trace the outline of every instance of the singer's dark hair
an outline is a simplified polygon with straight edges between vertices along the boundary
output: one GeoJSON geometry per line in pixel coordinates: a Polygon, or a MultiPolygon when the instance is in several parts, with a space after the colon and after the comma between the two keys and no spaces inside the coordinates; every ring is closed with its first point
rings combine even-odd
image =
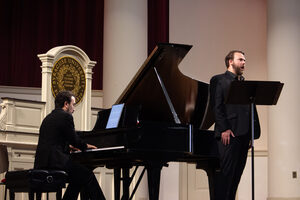
{"type": "Polygon", "coordinates": [[[229,65],[229,60],[233,60],[234,58],[234,54],[236,53],[240,53],[244,55],[246,54],[242,51],[238,50],[234,50],[230,51],[226,56],[225,59],[225,64],[228,69],[229,65]]]}
{"type": "Polygon", "coordinates": [[[55,101],[55,106],[56,110],[58,108],[63,108],[65,102],[68,101],[66,102],[70,104],[71,100],[72,95],[73,96],[75,97],[73,93],[70,91],[63,91],[59,92],[56,96],[55,101]]]}

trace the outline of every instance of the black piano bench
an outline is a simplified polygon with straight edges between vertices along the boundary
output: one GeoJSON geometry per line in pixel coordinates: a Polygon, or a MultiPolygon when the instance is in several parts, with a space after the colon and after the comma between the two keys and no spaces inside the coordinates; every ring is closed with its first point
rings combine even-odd
{"type": "Polygon", "coordinates": [[[47,192],[47,200],[49,199],[49,192],[56,192],[56,199],[61,200],[62,194],[62,188],[66,188],[65,187],[67,180],[67,173],[63,171],[59,170],[49,170],[29,169],[31,170],[12,171],[8,171],[5,176],[7,190],[9,188],[10,200],[14,200],[15,194],[17,192],[24,192],[29,194],[29,200],[34,200],[34,194],[36,194],[36,199],[39,200],[41,199],[41,194],[47,192]]]}

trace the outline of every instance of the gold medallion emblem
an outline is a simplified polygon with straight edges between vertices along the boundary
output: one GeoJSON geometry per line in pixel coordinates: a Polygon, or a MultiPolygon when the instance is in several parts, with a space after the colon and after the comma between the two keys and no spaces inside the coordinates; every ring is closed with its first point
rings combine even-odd
{"type": "Polygon", "coordinates": [[[52,91],[54,98],[55,98],[57,94],[61,91],[66,91],[64,90],[72,91],[75,96],[76,100],[76,103],[80,103],[83,98],[85,91],[86,83],[85,74],[82,67],[79,62],[75,59],[71,57],[65,56],[67,57],[63,57],[56,61],[53,68],[52,73],[51,81],[52,91]]]}

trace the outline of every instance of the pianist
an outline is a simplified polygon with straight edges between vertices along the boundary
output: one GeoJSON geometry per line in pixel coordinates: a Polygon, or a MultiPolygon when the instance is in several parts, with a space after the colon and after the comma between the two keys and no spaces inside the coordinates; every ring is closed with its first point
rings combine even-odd
{"type": "MultiPolygon", "coordinates": [[[[234,200],[235,198],[237,188],[246,163],[248,150],[251,137],[250,122],[250,109],[248,105],[233,105],[225,104],[224,102],[230,86],[230,83],[235,80],[242,81],[244,80],[243,74],[245,67],[245,54],[241,51],[236,50],[229,52],[225,59],[227,70],[224,74],[217,75],[211,78],[210,83],[210,96],[215,119],[215,135],[217,139],[220,159],[221,172],[217,178],[216,193],[216,200],[234,200]]],[[[255,138],[259,138],[260,130],[257,113],[255,108],[255,115],[256,127],[255,138]]]]}
{"type": "Polygon", "coordinates": [[[70,150],[68,145],[71,145],[81,150],[84,150],[88,148],[96,148],[95,146],[85,143],[78,138],[75,131],[72,113],[74,112],[75,96],[70,92],[64,91],[57,94],[55,101],[55,108],[43,121],[40,128],[38,145],[37,148],[35,158],[34,168],[39,169],[56,169],[65,170],[68,174],[69,184],[63,198],[67,200],[76,200],[80,191],[83,190],[87,193],[92,200],[101,200],[105,198],[96,178],[92,170],[75,163],[70,160],[69,155],[70,150]]]}

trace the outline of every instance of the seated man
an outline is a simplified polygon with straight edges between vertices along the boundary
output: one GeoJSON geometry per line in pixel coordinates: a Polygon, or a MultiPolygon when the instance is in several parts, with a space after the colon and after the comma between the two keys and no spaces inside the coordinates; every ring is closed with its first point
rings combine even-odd
{"type": "Polygon", "coordinates": [[[74,111],[75,97],[70,91],[64,91],[57,94],[55,101],[55,108],[42,122],[39,133],[39,139],[35,157],[34,169],[57,169],[66,171],[68,173],[69,183],[68,187],[64,195],[63,199],[70,200],[77,199],[79,193],[82,189],[86,192],[90,199],[95,200],[101,200],[105,199],[104,195],[93,172],[93,171],[82,165],[75,163],[70,160],[70,145],[83,151],[90,148],[97,148],[94,146],[83,142],[77,135],[74,128],[74,124],[72,114],[74,111]]]}

